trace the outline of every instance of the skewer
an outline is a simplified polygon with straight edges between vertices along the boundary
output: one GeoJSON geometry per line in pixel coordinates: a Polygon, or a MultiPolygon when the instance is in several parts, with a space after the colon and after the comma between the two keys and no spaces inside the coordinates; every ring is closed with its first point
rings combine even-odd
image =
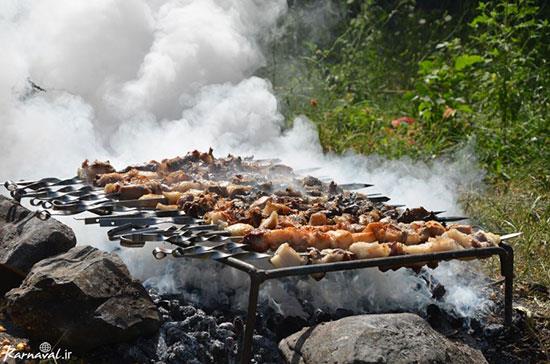
{"type": "Polygon", "coordinates": [[[128,224],[122,225],[109,230],[107,234],[111,240],[117,237],[123,236],[129,237],[133,234],[140,234],[149,233],[167,237],[184,233],[186,234],[198,232],[209,234],[227,235],[228,233],[222,230],[216,230],[217,225],[209,224],[201,225],[193,224],[183,225],[179,227],[172,225],[168,228],[162,229],[157,226],[137,225],[130,223],[128,224]]]}
{"type": "MultiPolygon", "coordinates": [[[[165,210],[167,211],[159,210],[138,210],[135,212],[126,214],[122,214],[105,216],[83,217],[75,217],[76,220],[83,220],[85,224],[97,224],[103,221],[107,221],[129,218],[141,217],[144,218],[150,218],[175,217],[188,216],[183,211],[179,210],[165,210]]],[[[201,221],[201,219],[197,219],[197,222],[201,221]]],[[[107,222],[107,227],[111,222],[107,222]]]]}

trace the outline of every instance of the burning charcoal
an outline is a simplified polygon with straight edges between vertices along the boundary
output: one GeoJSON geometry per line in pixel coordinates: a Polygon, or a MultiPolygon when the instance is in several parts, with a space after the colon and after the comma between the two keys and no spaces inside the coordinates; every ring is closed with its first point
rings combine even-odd
{"type": "Polygon", "coordinates": [[[209,351],[211,352],[213,357],[216,362],[220,362],[226,357],[225,352],[225,347],[224,343],[218,340],[213,340],[209,347],[209,351]]]}
{"type": "Polygon", "coordinates": [[[219,340],[224,340],[229,337],[235,336],[235,334],[234,332],[229,330],[223,329],[218,328],[215,332],[217,338],[221,339],[219,340]]]}
{"type": "Polygon", "coordinates": [[[498,324],[490,324],[486,326],[485,326],[483,330],[483,335],[487,337],[497,337],[503,333],[505,329],[504,325],[498,324]]]}
{"type": "Polygon", "coordinates": [[[178,342],[169,348],[171,352],[169,355],[168,362],[179,363],[190,363],[197,360],[196,356],[195,354],[199,352],[200,347],[198,343],[195,338],[187,334],[183,334],[178,342]]]}
{"type": "Polygon", "coordinates": [[[160,307],[158,308],[163,308],[167,310],[169,310],[171,306],[171,302],[168,300],[160,300],[157,305],[160,307]]]}
{"type": "Polygon", "coordinates": [[[235,331],[235,326],[230,322],[223,322],[218,325],[219,330],[220,329],[222,329],[231,331],[235,331]]]}
{"type": "Polygon", "coordinates": [[[180,311],[184,318],[185,317],[189,317],[195,315],[197,311],[195,307],[191,306],[181,306],[180,309],[180,311]]]}
{"type": "Polygon", "coordinates": [[[265,341],[266,339],[261,335],[256,335],[258,334],[254,335],[253,336],[253,344],[254,346],[259,348],[260,347],[265,346],[265,341]]]}
{"type": "Polygon", "coordinates": [[[159,307],[159,314],[160,314],[163,321],[170,321],[171,319],[169,313],[169,311],[162,307],[159,307]]]}
{"type": "Polygon", "coordinates": [[[333,316],[333,319],[340,319],[349,316],[353,315],[353,311],[341,308],[337,308],[333,316]]]}
{"type": "Polygon", "coordinates": [[[205,331],[207,331],[212,335],[216,334],[217,325],[215,319],[211,316],[207,316],[202,320],[200,324],[201,328],[205,331]]]}
{"type": "Polygon", "coordinates": [[[328,321],[330,320],[330,314],[329,314],[324,311],[320,309],[316,309],[313,315],[313,321],[315,324],[328,321]]]}
{"type": "Polygon", "coordinates": [[[204,318],[204,316],[202,315],[196,314],[194,315],[186,318],[182,323],[184,327],[188,330],[194,330],[199,327],[199,326],[204,318]]]}
{"type": "Polygon", "coordinates": [[[196,315],[198,315],[204,317],[206,316],[206,313],[201,309],[197,309],[196,311],[196,315]]]}
{"type": "Polygon", "coordinates": [[[444,286],[442,284],[438,283],[432,290],[432,297],[437,300],[441,300],[444,296],[446,294],[446,290],[444,286]]]}
{"type": "Polygon", "coordinates": [[[180,328],[174,326],[169,328],[166,331],[166,343],[170,346],[177,342],[185,335],[186,335],[185,331],[180,328]]]}
{"type": "Polygon", "coordinates": [[[211,337],[208,331],[200,331],[192,334],[199,342],[204,343],[209,341],[211,337]]]}
{"type": "Polygon", "coordinates": [[[236,342],[234,338],[230,336],[225,339],[225,346],[226,350],[231,351],[233,351],[235,344],[236,346],[236,342]]]}

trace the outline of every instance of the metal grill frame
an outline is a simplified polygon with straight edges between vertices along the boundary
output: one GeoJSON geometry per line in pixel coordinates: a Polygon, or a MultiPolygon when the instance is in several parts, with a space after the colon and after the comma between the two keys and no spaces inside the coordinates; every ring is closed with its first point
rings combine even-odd
{"type": "Polygon", "coordinates": [[[220,262],[248,274],[250,279],[250,283],[246,323],[240,362],[245,364],[250,362],[252,354],[253,336],[256,320],[259,293],[262,283],[268,280],[293,276],[302,276],[317,273],[323,273],[376,267],[382,269],[389,269],[399,267],[405,267],[416,263],[439,262],[457,259],[476,258],[486,258],[497,255],[499,256],[501,274],[504,278],[504,323],[507,328],[512,324],[514,253],[512,247],[502,241],[499,246],[419,255],[394,256],[390,257],[357,260],[272,269],[261,269],[245,261],[231,257],[220,260],[220,262]]]}

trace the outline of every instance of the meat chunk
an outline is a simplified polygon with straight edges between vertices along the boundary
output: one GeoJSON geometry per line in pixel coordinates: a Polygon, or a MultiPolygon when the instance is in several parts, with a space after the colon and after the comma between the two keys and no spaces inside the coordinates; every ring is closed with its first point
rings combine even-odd
{"type": "Polygon", "coordinates": [[[264,229],[273,229],[277,227],[278,223],[278,215],[277,211],[273,211],[269,217],[263,220],[259,226],[259,228],[264,229]]]}
{"type": "Polygon", "coordinates": [[[91,183],[95,181],[96,176],[103,174],[109,173],[113,173],[116,171],[112,166],[109,161],[102,162],[97,160],[90,164],[87,158],[82,164],[77,173],[78,177],[91,183]]]}
{"type": "Polygon", "coordinates": [[[323,213],[322,212],[319,212],[311,214],[309,221],[309,225],[315,226],[326,225],[328,222],[327,216],[323,213]]]}
{"type": "Polygon", "coordinates": [[[427,221],[424,225],[427,229],[428,232],[431,237],[435,237],[441,235],[446,231],[445,227],[438,222],[437,221],[429,220],[431,221],[427,221]]]}
{"type": "Polygon", "coordinates": [[[124,180],[126,176],[123,174],[115,172],[111,173],[107,173],[99,175],[96,175],[96,179],[95,179],[94,183],[96,186],[103,187],[107,185],[108,184],[119,182],[124,180]]]}
{"type": "Polygon", "coordinates": [[[225,230],[229,232],[233,236],[244,236],[248,234],[254,230],[254,227],[248,224],[241,223],[237,223],[226,227],[225,230]]]}
{"type": "Polygon", "coordinates": [[[153,193],[151,189],[146,186],[142,185],[123,185],[125,186],[120,186],[118,190],[120,200],[129,200],[138,199],[144,195],[153,193]]]}
{"type": "Polygon", "coordinates": [[[274,255],[270,260],[270,261],[276,268],[280,268],[293,266],[297,266],[305,264],[305,259],[302,258],[288,243],[284,243],[277,249],[274,255]]]}
{"type": "Polygon", "coordinates": [[[382,257],[386,257],[390,255],[391,251],[390,245],[386,243],[382,243],[374,242],[370,243],[362,242],[356,242],[350,246],[349,250],[355,254],[359,259],[375,258],[382,257]]]}

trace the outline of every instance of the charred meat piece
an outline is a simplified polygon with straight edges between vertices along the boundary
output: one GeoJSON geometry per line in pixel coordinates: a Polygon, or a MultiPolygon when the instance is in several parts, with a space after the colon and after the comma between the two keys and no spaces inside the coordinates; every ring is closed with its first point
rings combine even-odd
{"type": "Polygon", "coordinates": [[[117,172],[112,172],[114,173],[106,173],[98,175],[96,175],[96,179],[95,179],[94,183],[96,186],[103,187],[108,184],[123,181],[126,177],[125,175],[117,172]]]}
{"type": "Polygon", "coordinates": [[[142,185],[122,185],[118,190],[120,200],[131,200],[138,199],[144,195],[153,193],[152,189],[146,186],[142,185]]]}
{"type": "Polygon", "coordinates": [[[143,165],[134,165],[128,166],[122,170],[121,169],[120,173],[124,173],[129,172],[129,171],[134,169],[140,171],[158,172],[157,171],[160,165],[160,163],[154,160],[153,160],[148,163],[143,165]]]}
{"type": "Polygon", "coordinates": [[[302,184],[305,186],[314,187],[312,186],[317,186],[321,187],[323,186],[323,182],[320,180],[314,177],[310,176],[307,176],[302,179],[302,184]]]}
{"type": "Polygon", "coordinates": [[[398,216],[397,220],[398,222],[409,223],[420,220],[434,220],[437,218],[433,211],[429,211],[422,207],[417,207],[419,208],[406,209],[398,216]]]}
{"type": "Polygon", "coordinates": [[[91,165],[87,159],[82,163],[82,164],[77,173],[78,177],[91,183],[96,180],[96,176],[108,173],[113,173],[116,171],[109,162],[110,161],[103,162],[95,160],[91,165]]]}
{"type": "Polygon", "coordinates": [[[176,158],[164,159],[162,160],[158,169],[158,171],[165,175],[168,175],[173,172],[183,169],[183,168],[187,161],[183,158],[179,157],[174,157],[176,158]]]}
{"type": "Polygon", "coordinates": [[[192,178],[188,175],[184,172],[185,171],[179,170],[170,173],[163,178],[163,182],[169,185],[172,185],[176,183],[184,181],[188,181],[192,178]]]}

